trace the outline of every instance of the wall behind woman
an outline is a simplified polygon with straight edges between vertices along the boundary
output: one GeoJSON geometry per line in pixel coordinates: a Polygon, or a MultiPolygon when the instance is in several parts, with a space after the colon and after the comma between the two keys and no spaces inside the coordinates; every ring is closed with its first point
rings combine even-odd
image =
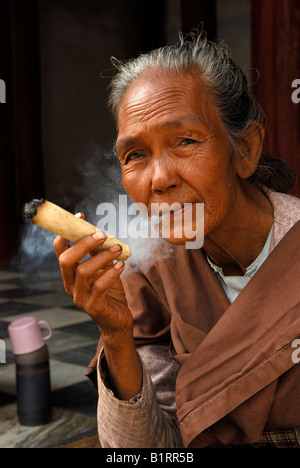
{"type": "Polygon", "coordinates": [[[284,0],[280,1],[268,0],[252,0],[252,63],[254,70],[253,77],[254,83],[254,92],[266,115],[267,125],[264,151],[266,155],[280,158],[290,163],[298,175],[298,183],[292,193],[300,197],[300,95],[300,0],[284,0]],[[296,86],[298,90],[292,86],[294,82],[298,83],[296,86]]]}
{"type": "Polygon", "coordinates": [[[140,5],[137,1],[103,0],[39,0],[40,29],[41,78],[42,90],[41,97],[43,153],[46,197],[74,210],[77,206],[83,210],[88,209],[81,200],[89,195],[95,199],[95,205],[103,201],[105,186],[113,182],[117,169],[110,175],[111,161],[107,158],[112,152],[111,147],[115,137],[115,127],[106,106],[107,88],[114,70],[109,57],[114,56],[120,59],[130,58],[143,49],[159,46],[164,43],[165,37],[164,23],[165,7],[164,2],[151,1],[151,9],[146,13],[141,11],[140,5]],[[155,17],[155,34],[149,34],[150,22],[155,17]]]}

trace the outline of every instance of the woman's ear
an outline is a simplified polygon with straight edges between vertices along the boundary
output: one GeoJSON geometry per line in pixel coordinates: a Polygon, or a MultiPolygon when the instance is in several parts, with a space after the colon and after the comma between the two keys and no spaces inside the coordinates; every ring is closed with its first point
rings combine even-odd
{"type": "Polygon", "coordinates": [[[243,136],[240,141],[239,148],[236,154],[236,170],[239,177],[243,179],[247,179],[253,175],[256,170],[259,160],[261,156],[263,143],[264,139],[264,130],[261,124],[255,121],[251,121],[248,126],[243,136]]]}

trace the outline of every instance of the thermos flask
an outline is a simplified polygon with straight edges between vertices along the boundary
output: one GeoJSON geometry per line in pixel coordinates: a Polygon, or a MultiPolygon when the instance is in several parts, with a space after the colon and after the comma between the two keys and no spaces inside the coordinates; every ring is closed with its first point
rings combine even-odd
{"type": "Polygon", "coordinates": [[[18,416],[20,424],[26,426],[35,426],[48,423],[51,419],[52,408],[51,401],[51,388],[49,364],[49,355],[46,340],[52,336],[52,331],[49,323],[43,320],[38,321],[35,317],[26,317],[14,321],[9,325],[8,329],[16,364],[16,380],[17,398],[18,416]],[[48,335],[44,337],[41,327],[44,323],[48,329],[48,335]]]}

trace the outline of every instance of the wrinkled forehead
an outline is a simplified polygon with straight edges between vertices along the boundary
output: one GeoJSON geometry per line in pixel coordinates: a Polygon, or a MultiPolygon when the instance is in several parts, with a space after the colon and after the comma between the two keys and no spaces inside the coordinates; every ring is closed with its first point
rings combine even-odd
{"type": "Polygon", "coordinates": [[[143,125],[153,118],[159,119],[163,123],[173,119],[178,113],[198,119],[202,124],[210,128],[213,122],[218,116],[212,104],[212,100],[201,79],[200,73],[191,72],[183,73],[167,70],[156,70],[154,69],[144,73],[131,84],[125,93],[120,104],[118,116],[118,121],[119,133],[123,131],[124,126],[137,125],[143,125]]]}

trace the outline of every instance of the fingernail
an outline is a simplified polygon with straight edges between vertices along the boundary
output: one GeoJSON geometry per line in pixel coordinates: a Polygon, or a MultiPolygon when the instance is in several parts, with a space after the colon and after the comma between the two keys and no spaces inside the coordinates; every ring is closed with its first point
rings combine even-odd
{"type": "Polygon", "coordinates": [[[94,234],[91,236],[96,240],[101,240],[105,238],[106,238],[106,237],[105,233],[100,230],[98,231],[94,234]]]}
{"type": "Polygon", "coordinates": [[[120,261],[118,262],[113,266],[117,269],[121,269],[124,265],[124,262],[120,261]]]}
{"type": "Polygon", "coordinates": [[[110,247],[109,246],[109,250],[114,251],[112,252],[116,252],[122,250],[122,247],[118,244],[116,244],[114,245],[110,247]]]}

